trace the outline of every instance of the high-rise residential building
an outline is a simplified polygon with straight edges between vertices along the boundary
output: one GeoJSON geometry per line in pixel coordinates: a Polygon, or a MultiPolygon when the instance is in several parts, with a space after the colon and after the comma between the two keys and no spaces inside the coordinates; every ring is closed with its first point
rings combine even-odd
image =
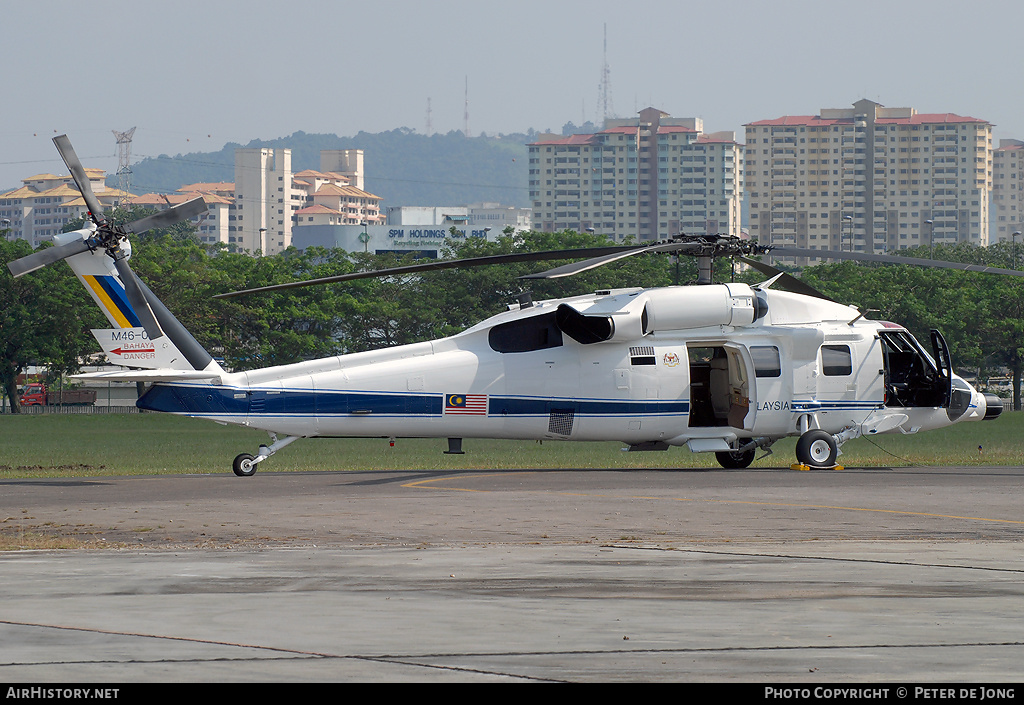
{"type": "Polygon", "coordinates": [[[989,195],[992,183],[992,125],[984,120],[947,113],[923,114],[912,108],[886,108],[870,100],[860,100],[849,109],[825,109],[815,116],[788,116],[746,124],[745,183],[750,209],[750,235],[762,244],[782,244],[813,249],[842,249],[876,253],[921,245],[964,242],[988,245],[989,195]]]}
{"type": "Polygon", "coordinates": [[[235,205],[234,224],[230,226],[232,243],[240,249],[255,253],[274,254],[290,247],[293,214],[303,206],[302,197],[292,188],[291,149],[251,148],[235,149],[235,205]]]}
{"type": "Polygon", "coordinates": [[[601,132],[565,136],[543,135],[529,146],[530,198],[533,208],[533,228],[554,233],[566,229],[605,234],[618,241],[631,236],[641,242],[671,237],[682,233],[740,235],[740,206],[743,192],[743,149],[732,133],[705,134],[699,118],[673,118],[658,109],[646,108],[634,119],[607,120],[601,132]]]}
{"type": "Polygon", "coordinates": [[[292,174],[290,149],[249,148],[236,150],[235,182],[190,184],[182,187],[173,195],[149,194],[133,198],[132,203],[161,210],[201,195],[209,209],[195,220],[199,239],[206,244],[221,243],[242,251],[276,254],[291,245],[293,228],[300,225],[321,224],[353,225],[383,223],[384,217],[380,212],[380,198],[353,185],[363,183],[363,150],[339,150],[321,153],[321,166],[341,168],[342,172],[307,170],[292,174]]]}
{"type": "Polygon", "coordinates": [[[993,151],[993,179],[989,237],[991,242],[1003,241],[1024,242],[1021,235],[1013,235],[1024,231],[1024,141],[1012,139],[1000,139],[998,148],[993,151]]]}
{"type": "Polygon", "coordinates": [[[379,207],[381,198],[362,190],[363,176],[363,150],[334,150],[321,153],[321,166],[341,172],[306,170],[293,175],[291,168],[291,149],[248,148],[236,150],[235,181],[235,220],[229,239],[240,249],[267,254],[275,254],[291,246],[293,225],[310,222],[344,224],[378,223],[385,221],[379,207]]]}

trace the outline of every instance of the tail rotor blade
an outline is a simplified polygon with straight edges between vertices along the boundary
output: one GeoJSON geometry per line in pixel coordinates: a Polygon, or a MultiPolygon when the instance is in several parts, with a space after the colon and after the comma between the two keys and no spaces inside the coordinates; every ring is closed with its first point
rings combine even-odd
{"type": "Polygon", "coordinates": [[[104,222],[102,205],[98,200],[92,190],[89,179],[81,162],[71,144],[67,135],[58,135],[53,140],[62,158],[74,179],[91,214],[94,222],[99,225],[104,222]]]}
{"type": "Polygon", "coordinates": [[[8,268],[14,277],[19,277],[47,265],[90,250],[89,244],[84,240],[77,240],[72,242],[38,251],[8,263],[8,268]]]}
{"type": "Polygon", "coordinates": [[[137,234],[151,229],[168,227],[180,221],[190,219],[206,211],[207,206],[203,198],[199,197],[144,218],[135,221],[126,225],[124,230],[137,234]]]}
{"type": "Polygon", "coordinates": [[[124,287],[128,300],[150,339],[154,340],[164,335],[162,330],[146,298],[139,281],[124,257],[115,257],[114,263],[124,287]]]}

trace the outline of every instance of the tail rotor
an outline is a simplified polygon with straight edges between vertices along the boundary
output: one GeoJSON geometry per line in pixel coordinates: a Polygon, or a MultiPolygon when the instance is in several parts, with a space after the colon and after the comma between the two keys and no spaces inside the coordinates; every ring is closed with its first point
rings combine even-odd
{"type": "Polygon", "coordinates": [[[130,304],[136,313],[149,338],[153,340],[164,335],[137,277],[128,264],[130,249],[122,246],[127,240],[128,234],[138,234],[154,228],[163,228],[198,215],[208,209],[203,199],[197,198],[178,205],[161,212],[124,225],[113,224],[103,216],[103,207],[93,191],[85,169],[66,135],[60,135],[52,140],[70,172],[87,206],[90,224],[83,232],[83,239],[38,251],[9,263],[8,268],[16,278],[45,266],[85,252],[102,249],[112,258],[130,304]]]}

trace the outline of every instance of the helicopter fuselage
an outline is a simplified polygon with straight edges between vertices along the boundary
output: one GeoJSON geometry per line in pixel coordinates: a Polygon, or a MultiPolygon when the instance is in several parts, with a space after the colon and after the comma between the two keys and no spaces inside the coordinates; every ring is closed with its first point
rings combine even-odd
{"type": "Polygon", "coordinates": [[[724,452],[818,429],[834,434],[910,433],[986,416],[986,398],[935,361],[904,328],[863,318],[855,308],[803,295],[735,284],[620,290],[546,302],[501,313],[457,335],[434,341],[225,375],[215,383],[192,381],[155,384],[138,402],[143,409],[189,415],[300,437],[435,437],[620,441],[639,451],[685,445],[695,452],[724,452]]]}

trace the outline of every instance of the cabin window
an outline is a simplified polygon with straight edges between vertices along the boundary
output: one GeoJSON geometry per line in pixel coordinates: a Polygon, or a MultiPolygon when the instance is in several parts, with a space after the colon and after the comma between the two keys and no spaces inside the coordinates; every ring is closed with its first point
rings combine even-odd
{"type": "Polygon", "coordinates": [[[847,376],[852,374],[852,354],[849,345],[823,345],[821,348],[821,355],[822,371],[825,376],[847,376]]]}
{"type": "Polygon", "coordinates": [[[781,360],[779,350],[776,346],[750,346],[750,352],[754,363],[755,371],[756,378],[776,378],[781,376],[781,360]]]}
{"type": "Polygon", "coordinates": [[[488,340],[491,348],[500,353],[517,353],[534,351],[562,346],[562,335],[556,323],[555,312],[549,313],[503,323],[495,326],[489,331],[488,340]]]}

